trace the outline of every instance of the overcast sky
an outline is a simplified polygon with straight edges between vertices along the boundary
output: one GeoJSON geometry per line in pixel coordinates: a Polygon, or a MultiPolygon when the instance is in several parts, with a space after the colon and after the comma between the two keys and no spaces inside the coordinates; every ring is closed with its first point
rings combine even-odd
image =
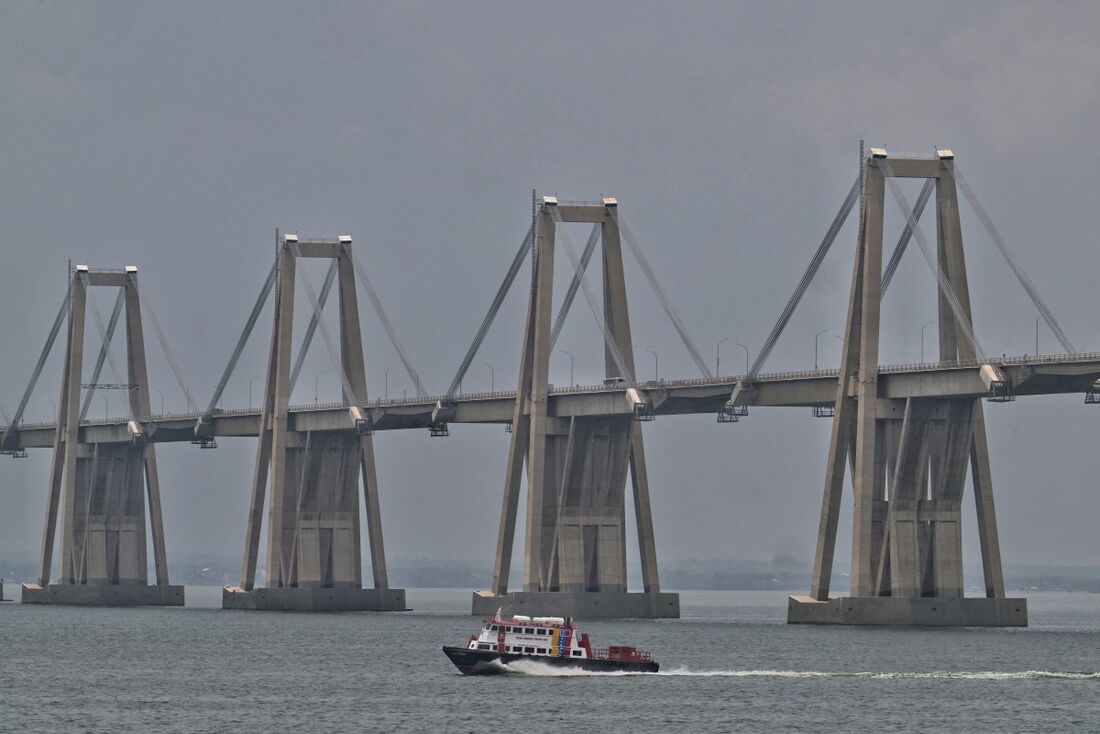
{"type": "MultiPolygon", "coordinates": [[[[68,259],[97,266],[135,265],[191,389],[205,403],[219,377],[271,261],[276,227],[312,238],[349,233],[429,390],[444,392],[529,222],[531,189],[575,200],[614,194],[672,300],[709,361],[722,338],[722,373],[742,373],[746,347],[755,356],[857,172],[858,140],[919,154],[948,146],[1020,261],[1081,351],[1100,351],[1098,231],[1100,179],[1100,6],[1095,4],[859,3],[105,3],[3,2],[0,9],[0,398],[10,411],[17,404],[62,296],[68,259]]],[[[764,558],[813,554],[830,423],[799,409],[757,409],[740,424],[719,426],[711,415],[663,418],[645,426],[659,558],[764,558]]],[[[1097,429],[1100,413],[1077,396],[1034,398],[986,407],[1001,544],[1006,563],[1100,564],[1097,429]]],[[[495,543],[508,437],[500,427],[455,426],[446,440],[415,431],[376,435],[384,527],[390,557],[490,559],[495,543]]],[[[169,552],[241,553],[255,440],[225,439],[216,452],[181,444],[158,448],[169,552]]],[[[987,354],[1033,353],[1037,313],[964,204],[963,221],[977,333],[987,354]]],[[[766,368],[812,368],[816,331],[842,332],[856,238],[849,222],[766,368]]],[[[0,553],[33,554],[40,541],[50,456],[41,449],[22,462],[0,457],[0,553]]],[[[935,282],[915,249],[908,254],[884,304],[882,362],[917,361],[922,324],[935,317],[935,282]]],[[[698,375],[634,262],[627,262],[629,295],[640,376],[651,376],[656,351],[662,378],[698,375]]],[[[521,275],[465,383],[467,391],[497,387],[515,386],[527,279],[521,275]]],[[[369,385],[374,397],[410,389],[395,353],[362,297],[369,385]]],[[[575,354],[577,382],[602,377],[601,336],[580,301],[558,346],[575,354]]],[[[224,399],[226,408],[247,405],[249,381],[264,369],[271,310],[265,313],[224,399]]],[[[340,390],[327,353],[318,342],[293,399],[336,399],[340,390]]],[[[151,331],[146,328],[154,405],[183,411],[185,400],[151,331]]],[[[57,398],[61,353],[54,353],[25,419],[48,419],[57,398]]],[[[822,336],[819,363],[837,365],[840,341],[822,336]]],[[[570,359],[559,352],[551,361],[552,379],[567,384],[570,359]]],[[[968,560],[977,548],[971,502],[965,504],[968,560]]],[[[903,219],[889,207],[886,239],[895,239],[903,219]]],[[[847,519],[838,542],[838,559],[848,559],[847,519]]],[[[1060,351],[1044,325],[1039,351],[1060,351]]],[[[91,410],[122,413],[116,395],[91,410]]],[[[106,313],[112,294],[99,293],[96,301],[106,313]]]]}

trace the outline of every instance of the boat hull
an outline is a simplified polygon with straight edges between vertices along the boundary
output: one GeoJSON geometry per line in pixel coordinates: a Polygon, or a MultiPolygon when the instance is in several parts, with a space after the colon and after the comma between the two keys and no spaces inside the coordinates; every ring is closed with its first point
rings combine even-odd
{"type": "Polygon", "coordinates": [[[580,670],[591,672],[614,672],[657,673],[660,665],[653,661],[640,661],[597,659],[582,659],[541,655],[513,654],[446,646],[442,650],[461,672],[466,675],[485,675],[510,673],[506,665],[518,661],[530,661],[544,664],[557,668],[580,670]]]}

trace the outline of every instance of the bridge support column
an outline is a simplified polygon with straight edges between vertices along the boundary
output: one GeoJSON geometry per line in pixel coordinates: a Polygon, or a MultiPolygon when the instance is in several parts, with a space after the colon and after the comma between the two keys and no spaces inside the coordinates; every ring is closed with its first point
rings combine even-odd
{"type": "Polygon", "coordinates": [[[549,366],[556,220],[602,224],[604,320],[630,374],[622,376],[608,346],[604,346],[607,378],[634,382],[634,362],[617,221],[613,215],[614,200],[605,200],[602,205],[563,205],[553,212],[556,202],[544,201],[537,216],[533,275],[508,460],[492,591],[474,593],[471,612],[480,615],[492,614],[499,606],[512,613],[593,617],[679,617],[679,595],[660,591],[641,428],[630,416],[557,418],[548,412],[549,366]],[[643,592],[628,592],[626,569],[625,489],[628,470],[631,474],[642,564],[643,592]],[[527,467],[527,506],[522,591],[509,591],[509,573],[524,462],[527,467]]]}
{"type": "MultiPolygon", "coordinates": [[[[826,624],[1027,626],[1027,600],[1005,598],[981,400],[967,399],[888,399],[878,391],[878,343],[885,171],[878,154],[865,161],[862,215],[830,445],[820,525],[810,595],[789,598],[788,622],[826,624]],[[968,463],[972,472],[986,591],[985,598],[965,598],[962,566],[961,507],[968,463]],[[850,597],[829,597],[829,592],[845,466],[850,459],[853,478],[853,529],[850,597]]],[[[938,264],[946,276],[967,322],[972,322],[954,178],[946,174],[953,161],[950,155],[941,154],[938,162],[926,161],[900,168],[891,175],[934,176],[937,182],[938,264]]],[[[975,351],[942,289],[939,298],[940,360],[946,362],[976,359],[975,351]]]]}
{"type": "Polygon", "coordinates": [[[223,609],[341,611],[399,611],[405,609],[405,590],[388,588],[372,437],[358,410],[368,399],[350,240],[299,243],[289,236],[281,244],[273,330],[247,530],[241,585],[223,589],[223,609]],[[348,427],[342,430],[317,430],[291,424],[288,416],[296,263],[300,257],[337,258],[340,313],[340,368],[344,400],[349,407],[348,427]],[[364,491],[374,588],[362,588],[359,493],[360,479],[364,491]],[[266,588],[255,588],[261,527],[269,487],[266,588]]]}
{"type": "Polygon", "coordinates": [[[129,267],[123,272],[92,272],[81,265],[72,277],[68,334],[42,548],[37,583],[22,586],[22,603],[118,606],[141,605],[183,605],[184,587],[170,584],[168,578],[155,449],[146,434],[150,405],[136,268],[129,267]],[[81,392],[87,289],[91,286],[114,286],[124,288],[127,330],[126,346],[129,383],[126,387],[131,442],[88,444],[80,442],[81,392]],[[147,584],[146,514],[153,546],[156,585],[147,584]],[[50,584],[54,539],[60,532],[60,567],[55,583],[50,584]]]}

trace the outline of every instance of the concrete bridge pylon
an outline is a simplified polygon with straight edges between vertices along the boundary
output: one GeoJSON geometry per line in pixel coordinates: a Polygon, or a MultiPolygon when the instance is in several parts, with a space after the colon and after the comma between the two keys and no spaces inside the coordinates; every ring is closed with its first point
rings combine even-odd
{"type": "Polygon", "coordinates": [[[981,398],[910,397],[892,400],[880,393],[878,352],[884,194],[892,177],[935,179],[937,228],[935,260],[940,284],[938,304],[939,361],[980,362],[993,401],[1011,400],[999,368],[983,358],[974,333],[951,151],[941,150],[930,159],[890,158],[885,150],[874,147],[864,160],[861,217],[841,366],[837,388],[819,531],[809,595],[789,598],[789,623],[971,626],[1026,626],[1026,599],[1006,598],[992,490],[991,470],[981,398]],[[961,530],[963,495],[968,465],[971,473],[983,568],[985,596],[964,596],[961,530]],[[850,596],[829,596],[841,496],[846,468],[851,470],[853,493],[850,596]]]}
{"type": "Polygon", "coordinates": [[[492,590],[473,593],[472,613],[486,615],[501,607],[512,613],[598,617],[679,617],[679,596],[660,591],[641,425],[629,411],[621,415],[556,417],[548,405],[556,226],[567,221],[600,225],[603,256],[603,318],[607,381],[622,384],[625,392],[636,383],[616,201],[607,197],[596,203],[560,203],[549,195],[540,201],[536,214],[532,281],[513,417],[492,590]],[[644,592],[627,591],[625,491],[628,473],[631,478],[641,560],[644,592]],[[522,591],[509,591],[509,574],[524,466],[527,482],[522,591]]]}
{"type": "Polygon", "coordinates": [[[223,609],[328,611],[396,611],[406,609],[404,589],[389,589],[384,551],[373,441],[366,411],[367,387],[350,237],[341,237],[336,241],[300,241],[293,235],[283,235],[279,244],[274,323],[261,411],[261,422],[247,527],[241,586],[223,589],[223,609]],[[330,429],[299,428],[289,415],[290,384],[296,266],[300,258],[336,259],[340,327],[334,365],[341,376],[348,420],[330,429]],[[362,587],[359,483],[363,486],[374,588],[362,587]],[[267,553],[266,586],[257,588],[255,584],[265,503],[267,516],[267,553]]]}
{"type": "MultiPolygon", "coordinates": [[[[22,585],[22,603],[118,606],[141,605],[183,605],[184,587],[169,584],[155,447],[147,438],[150,400],[136,267],[129,266],[121,271],[98,271],[82,265],[73,270],[70,285],[67,339],[49,484],[45,523],[37,583],[22,585]],[[109,386],[126,390],[129,440],[125,442],[85,443],[80,425],[85,321],[89,287],[121,287],[126,323],[127,384],[109,386]],[[149,585],[147,576],[146,520],[153,546],[156,585],[149,585]],[[50,584],[55,537],[60,536],[60,562],[55,582],[50,584]]],[[[108,344],[104,344],[102,354],[106,357],[108,344]]]]}

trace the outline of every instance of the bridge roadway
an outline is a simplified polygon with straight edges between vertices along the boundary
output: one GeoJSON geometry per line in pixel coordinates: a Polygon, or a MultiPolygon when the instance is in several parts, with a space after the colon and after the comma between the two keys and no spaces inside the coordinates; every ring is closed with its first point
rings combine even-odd
{"type": "MultiPolygon", "coordinates": [[[[512,419],[515,391],[462,394],[450,399],[438,396],[395,400],[373,400],[365,406],[374,431],[430,427],[434,413],[443,400],[447,423],[508,424],[512,419]]],[[[884,365],[879,368],[879,398],[887,402],[881,415],[897,412],[900,418],[904,398],[982,398],[989,392],[980,375],[978,363],[942,363],[884,365]]],[[[1100,353],[1081,353],[1072,355],[1024,356],[991,360],[1007,377],[1014,396],[1085,393],[1100,377],[1100,353]]],[[[651,407],[652,415],[717,414],[743,376],[640,383],[637,387],[651,407]]],[[[836,396],[838,369],[762,374],[753,379],[749,405],[755,407],[807,407],[832,405],[836,396]]],[[[634,408],[624,394],[624,385],[558,387],[551,390],[549,414],[558,417],[631,414],[634,408]]],[[[353,430],[347,405],[332,403],[291,406],[289,422],[292,431],[353,430]]],[[[200,413],[153,415],[141,421],[147,440],[160,443],[193,441],[200,413]]],[[[214,437],[258,436],[260,409],[216,410],[212,418],[214,437]]],[[[131,440],[127,417],[85,421],[80,428],[81,443],[123,443],[131,440]]],[[[20,425],[17,448],[52,448],[55,430],[53,421],[20,425]]]]}

